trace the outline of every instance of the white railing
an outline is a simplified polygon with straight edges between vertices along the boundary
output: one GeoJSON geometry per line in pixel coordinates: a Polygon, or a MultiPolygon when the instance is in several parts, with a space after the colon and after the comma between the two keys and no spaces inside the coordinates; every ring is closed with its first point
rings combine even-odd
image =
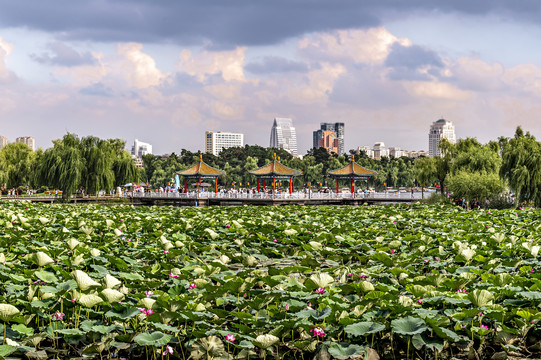
{"type": "Polygon", "coordinates": [[[127,192],[123,194],[124,197],[143,198],[168,199],[206,199],[211,198],[234,199],[353,199],[374,199],[383,200],[387,199],[391,200],[396,199],[406,200],[409,199],[416,200],[421,199],[422,195],[420,192],[387,192],[380,192],[376,193],[372,192],[351,194],[351,192],[310,192],[298,191],[291,194],[287,192],[275,193],[262,193],[242,192],[232,191],[215,193],[206,191],[197,193],[193,191],[188,193],[170,192],[134,192],[136,193],[127,192]]]}

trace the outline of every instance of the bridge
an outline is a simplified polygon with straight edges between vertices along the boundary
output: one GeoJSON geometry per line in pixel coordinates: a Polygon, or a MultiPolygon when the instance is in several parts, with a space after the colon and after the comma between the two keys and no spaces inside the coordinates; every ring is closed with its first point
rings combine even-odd
{"type": "MultiPolygon", "coordinates": [[[[128,192],[120,196],[95,196],[77,197],[70,199],[70,203],[96,203],[119,204],[148,205],[197,206],[212,206],[273,205],[355,205],[383,203],[408,203],[422,200],[420,192],[411,193],[407,192],[353,193],[348,192],[338,193],[330,192],[326,193],[314,192],[308,193],[302,192],[266,194],[262,193],[256,194],[250,193],[228,192],[223,193],[205,192],[198,193],[194,192],[183,193],[173,192],[136,192],[132,193],[128,192]]],[[[19,201],[24,200],[33,202],[56,203],[61,202],[61,197],[35,196],[3,196],[1,200],[19,201]]]]}

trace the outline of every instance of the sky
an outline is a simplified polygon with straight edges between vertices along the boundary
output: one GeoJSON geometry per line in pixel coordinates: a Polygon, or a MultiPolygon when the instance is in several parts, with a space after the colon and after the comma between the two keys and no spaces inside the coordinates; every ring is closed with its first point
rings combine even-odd
{"type": "Polygon", "coordinates": [[[12,141],[19,136],[34,136],[38,147],[47,148],[66,133],[125,139],[129,149],[135,138],[153,145],[154,154],[180,153],[181,149],[204,150],[204,131],[244,132],[246,144],[268,146],[273,117],[291,117],[295,126],[300,155],[312,147],[312,133],[323,122],[345,122],[345,149],[352,149],[377,142],[407,150],[427,150],[429,125],[442,117],[454,122],[457,138],[474,137],[484,143],[502,136],[512,137],[517,125],[541,139],[541,2],[534,0],[457,0],[451,1],[429,0],[132,0],[42,1],[22,0],[3,2],[0,17],[0,134],[12,141]]]}

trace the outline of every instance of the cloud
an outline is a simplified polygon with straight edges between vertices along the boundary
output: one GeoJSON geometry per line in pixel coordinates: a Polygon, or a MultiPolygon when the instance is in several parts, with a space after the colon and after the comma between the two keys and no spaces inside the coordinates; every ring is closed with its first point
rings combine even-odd
{"type": "Polygon", "coordinates": [[[178,71],[183,72],[195,77],[200,81],[204,81],[210,75],[220,74],[224,81],[245,81],[244,72],[245,47],[239,47],[234,50],[228,51],[211,51],[205,50],[195,54],[187,49],[181,50],[180,57],[177,67],[178,71]]]}
{"type": "Polygon", "coordinates": [[[258,62],[254,62],[247,64],[244,68],[253,74],[259,75],[279,73],[284,73],[293,72],[306,73],[309,69],[307,64],[303,62],[291,60],[284,58],[276,56],[265,56],[258,62]]]}
{"type": "Polygon", "coordinates": [[[342,61],[369,64],[379,64],[383,63],[389,54],[392,46],[396,43],[404,45],[409,45],[410,41],[406,39],[399,39],[383,27],[378,27],[365,30],[353,29],[319,33],[302,38],[298,43],[299,52],[306,58],[322,59],[331,61],[342,61]]]}
{"type": "Polygon", "coordinates": [[[11,53],[13,49],[13,45],[7,42],[0,36],[0,83],[6,83],[15,80],[15,75],[7,68],[6,63],[6,59],[11,53]]]}
{"type": "Polygon", "coordinates": [[[112,97],[113,95],[113,90],[109,87],[105,85],[102,83],[95,83],[91,85],[80,89],[79,92],[80,93],[84,95],[100,96],[107,97],[112,97]]]}
{"type": "Polygon", "coordinates": [[[390,51],[384,63],[386,67],[390,68],[389,77],[394,80],[430,80],[437,76],[439,72],[443,67],[443,62],[439,55],[433,51],[416,45],[404,46],[399,43],[394,43],[391,47],[390,51]]]}
{"type": "Polygon", "coordinates": [[[161,84],[168,75],[163,73],[157,68],[156,62],[151,56],[142,52],[143,46],[142,44],[132,43],[119,44],[117,48],[117,53],[125,59],[123,69],[116,69],[125,74],[125,77],[130,85],[139,88],[145,88],[153,86],[157,86],[161,84]]]}
{"type": "Polygon", "coordinates": [[[43,53],[40,55],[30,54],[31,58],[39,63],[58,66],[64,66],[68,67],[86,65],[93,65],[97,63],[97,60],[93,54],[89,52],[77,52],[76,50],[62,42],[56,42],[48,44],[49,53],[43,53]]]}

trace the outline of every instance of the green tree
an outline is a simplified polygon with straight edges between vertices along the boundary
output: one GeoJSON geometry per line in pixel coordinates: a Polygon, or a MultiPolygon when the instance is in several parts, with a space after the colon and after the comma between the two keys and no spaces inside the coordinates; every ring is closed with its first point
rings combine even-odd
{"type": "Polygon", "coordinates": [[[509,139],[500,139],[500,143],[502,147],[502,164],[500,172],[501,177],[507,181],[509,186],[514,193],[517,202],[532,201],[536,207],[541,207],[541,144],[528,132],[524,133],[522,129],[518,127],[513,138],[509,139]]]}
{"type": "Polygon", "coordinates": [[[430,157],[421,157],[415,160],[414,171],[417,181],[421,187],[422,191],[422,197],[424,200],[424,189],[425,185],[431,183],[434,179],[436,175],[436,171],[435,162],[434,158],[430,157]]]}
{"type": "Polygon", "coordinates": [[[0,182],[4,187],[11,188],[15,188],[21,186],[27,186],[31,185],[34,179],[32,170],[35,166],[34,163],[36,158],[35,154],[29,146],[23,143],[9,143],[0,150],[0,182]]]}

